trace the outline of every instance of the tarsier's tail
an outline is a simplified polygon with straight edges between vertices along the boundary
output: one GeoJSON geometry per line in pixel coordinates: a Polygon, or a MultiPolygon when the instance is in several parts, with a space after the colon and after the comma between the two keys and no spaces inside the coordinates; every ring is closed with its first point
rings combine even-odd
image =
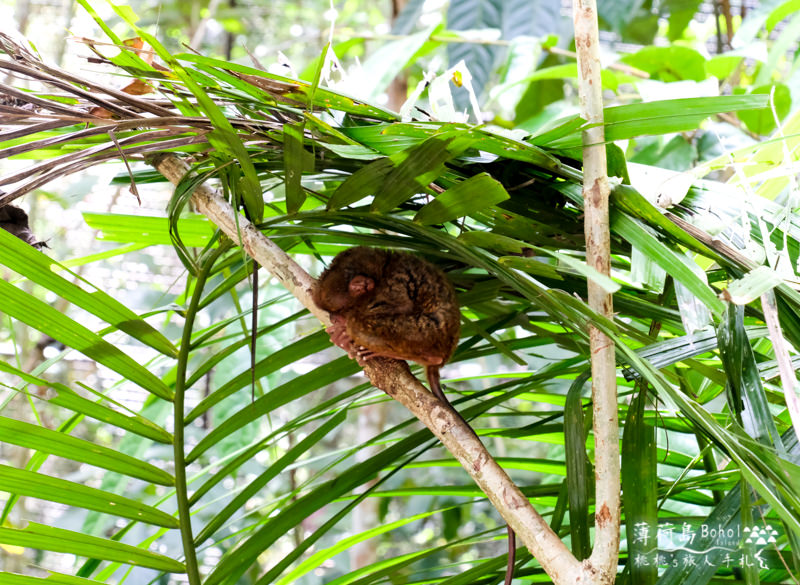
{"type": "MultiPolygon", "coordinates": [[[[442,390],[440,382],[440,366],[430,365],[426,367],[426,373],[431,391],[441,402],[450,407],[461,420],[472,430],[472,428],[466,420],[452,406],[442,390]]],[[[515,568],[516,554],[516,539],[515,534],[512,528],[508,525],[508,560],[504,583],[504,585],[511,585],[515,568]]]]}
{"type": "Polygon", "coordinates": [[[431,392],[441,401],[448,405],[451,405],[441,389],[440,378],[440,372],[439,374],[440,367],[436,365],[428,365],[426,368],[426,374],[429,384],[431,392]]]}
{"type": "Polygon", "coordinates": [[[513,578],[515,568],[516,554],[516,534],[510,526],[507,526],[508,538],[508,556],[507,567],[505,576],[504,585],[511,585],[513,578]]]}

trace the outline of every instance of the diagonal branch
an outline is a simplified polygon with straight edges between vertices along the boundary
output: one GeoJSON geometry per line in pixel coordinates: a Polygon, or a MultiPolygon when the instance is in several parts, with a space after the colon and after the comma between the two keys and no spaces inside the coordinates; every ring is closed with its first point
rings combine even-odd
{"type": "MultiPolygon", "coordinates": [[[[403,404],[426,426],[430,429],[465,469],[553,580],[557,584],[573,584],[579,581],[584,568],[573,556],[557,535],[492,457],[470,428],[426,389],[411,373],[406,362],[386,359],[375,359],[368,362],[363,369],[375,386],[403,404]]],[[[328,315],[314,304],[311,297],[312,278],[278,246],[266,237],[214,190],[202,183],[191,196],[197,210],[206,216],[234,241],[240,242],[245,251],[278,280],[313,314],[325,325],[331,325],[328,315]]],[[[150,163],[173,184],[177,184],[190,169],[186,162],[172,154],[159,154],[150,163]]]]}

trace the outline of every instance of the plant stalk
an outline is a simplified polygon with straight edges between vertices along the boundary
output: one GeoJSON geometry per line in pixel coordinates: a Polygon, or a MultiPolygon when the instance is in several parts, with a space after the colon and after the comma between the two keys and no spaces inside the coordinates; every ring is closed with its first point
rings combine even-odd
{"type": "MultiPolygon", "coordinates": [[[[583,191],[587,264],[605,276],[610,274],[610,232],[608,202],[609,192],[603,121],[603,105],[596,2],[592,0],[573,0],[573,11],[576,47],[578,58],[579,92],[582,115],[588,123],[583,135],[584,182],[583,191]]],[[[614,342],[599,329],[590,324],[589,330],[592,377],[593,419],[595,442],[595,474],[596,482],[595,543],[589,562],[594,582],[610,584],[614,582],[618,560],[620,528],[620,463],[615,351],[614,342]]],[[[589,277],[587,284],[589,307],[609,319],[613,318],[612,296],[589,277]]]]}
{"type": "Polygon", "coordinates": [[[208,275],[216,260],[229,247],[221,246],[211,252],[202,264],[196,279],[194,290],[187,308],[184,327],[177,362],[174,401],[174,417],[173,444],[175,472],[175,485],[178,514],[188,580],[191,585],[201,585],[201,581],[191,522],[191,512],[188,494],[185,456],[184,449],[184,415],[187,367],[191,346],[191,339],[194,322],[208,275]]]}

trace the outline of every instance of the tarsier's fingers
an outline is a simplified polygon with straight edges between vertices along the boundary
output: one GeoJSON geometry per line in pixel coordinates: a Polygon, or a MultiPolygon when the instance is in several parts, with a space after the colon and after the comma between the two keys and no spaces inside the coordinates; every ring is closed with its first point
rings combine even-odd
{"type": "Polygon", "coordinates": [[[354,357],[359,365],[363,367],[367,361],[375,357],[377,357],[380,355],[373,352],[362,346],[356,347],[356,349],[354,357]]]}
{"type": "Polygon", "coordinates": [[[332,342],[337,346],[347,351],[352,344],[352,341],[344,328],[334,326],[326,329],[326,331],[329,335],[332,342]]]}
{"type": "Polygon", "coordinates": [[[349,319],[346,332],[356,345],[368,348],[372,354],[393,359],[408,360],[427,365],[442,365],[445,361],[445,356],[449,356],[455,343],[455,339],[449,335],[441,335],[441,331],[432,331],[430,327],[419,326],[427,321],[423,316],[413,315],[395,315],[388,318],[371,315],[361,315],[356,319],[349,319]]]}

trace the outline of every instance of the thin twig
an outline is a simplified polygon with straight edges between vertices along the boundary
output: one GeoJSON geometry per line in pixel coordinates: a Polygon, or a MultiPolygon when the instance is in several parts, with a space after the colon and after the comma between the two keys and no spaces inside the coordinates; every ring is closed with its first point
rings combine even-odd
{"type": "Polygon", "coordinates": [[[783,337],[778,316],[778,309],[774,291],[771,290],[761,295],[762,310],[769,332],[778,365],[786,405],[796,436],[800,441],[800,401],[796,393],[797,380],[794,367],[783,337]]]}

